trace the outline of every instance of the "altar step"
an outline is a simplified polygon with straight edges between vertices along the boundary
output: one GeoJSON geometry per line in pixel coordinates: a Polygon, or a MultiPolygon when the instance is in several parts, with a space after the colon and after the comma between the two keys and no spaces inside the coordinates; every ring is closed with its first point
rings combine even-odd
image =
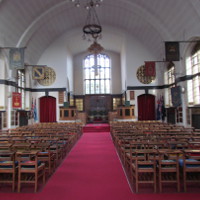
{"type": "Polygon", "coordinates": [[[110,125],[108,124],[87,124],[87,125],[83,127],[83,133],[86,132],[110,132],[110,125]]]}

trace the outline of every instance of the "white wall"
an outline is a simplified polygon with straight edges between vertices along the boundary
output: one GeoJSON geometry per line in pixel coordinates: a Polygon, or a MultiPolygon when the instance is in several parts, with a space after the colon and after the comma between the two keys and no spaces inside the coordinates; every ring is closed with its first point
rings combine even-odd
{"type": "Polygon", "coordinates": [[[61,88],[65,87],[66,89],[67,81],[67,65],[68,63],[70,68],[71,56],[71,55],[67,48],[66,42],[61,39],[63,38],[61,38],[57,40],[52,44],[48,47],[42,55],[38,62],[39,65],[48,65],[46,66],[53,68],[56,73],[56,79],[54,83],[52,85],[48,86],[42,86],[37,83],[38,84],[33,84],[33,88],[61,88]]]}
{"type": "MultiPolygon", "coordinates": [[[[126,82],[127,86],[145,86],[144,84],[140,83],[136,76],[137,72],[137,70],[140,66],[144,65],[144,61],[155,61],[155,57],[148,51],[147,50],[144,45],[143,45],[129,35],[126,35],[125,41],[125,45],[126,63],[126,78],[127,76],[126,82]]],[[[152,83],[147,85],[157,85],[158,81],[158,79],[157,79],[152,83]]]]}
{"type": "Polygon", "coordinates": [[[122,87],[122,91],[125,91],[126,89],[127,84],[126,81],[127,81],[126,78],[126,65],[127,67],[126,60],[126,49],[125,42],[122,46],[121,51],[121,75],[122,87]]]}
{"type": "Polygon", "coordinates": [[[67,86],[67,92],[70,92],[74,90],[73,80],[74,82],[73,73],[74,75],[73,68],[73,58],[71,54],[69,54],[67,58],[66,67],[67,65],[67,70],[66,75],[67,79],[67,83],[66,88],[67,86]]]}

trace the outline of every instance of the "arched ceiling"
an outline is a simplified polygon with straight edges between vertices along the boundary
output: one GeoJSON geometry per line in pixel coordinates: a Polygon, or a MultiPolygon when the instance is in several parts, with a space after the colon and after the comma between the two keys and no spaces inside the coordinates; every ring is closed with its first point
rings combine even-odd
{"type": "MultiPolygon", "coordinates": [[[[200,32],[200,1],[198,0],[104,0],[101,6],[96,10],[103,29],[103,37],[105,37],[104,48],[115,51],[120,52],[120,45],[122,45],[122,32],[131,35],[146,46],[153,54],[159,56],[163,49],[163,41],[178,40],[187,40],[191,37],[197,36],[200,32]],[[110,36],[113,39],[109,42],[110,36]]],[[[72,4],[70,0],[0,0],[0,46],[20,47],[27,46],[26,54],[29,62],[36,63],[45,49],[53,42],[62,35],[66,34],[70,37],[68,47],[72,54],[76,54],[83,51],[89,47],[86,41],[77,42],[77,37],[82,37],[82,28],[85,22],[87,11],[83,8],[77,8],[72,4]]],[[[80,0],[85,2],[88,0],[80,0]]]]}

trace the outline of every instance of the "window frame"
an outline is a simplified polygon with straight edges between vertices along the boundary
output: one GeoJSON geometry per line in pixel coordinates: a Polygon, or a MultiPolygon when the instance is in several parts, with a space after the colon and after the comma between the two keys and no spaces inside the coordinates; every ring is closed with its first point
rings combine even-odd
{"type": "Polygon", "coordinates": [[[17,82],[18,86],[17,91],[19,93],[21,93],[21,97],[22,105],[21,109],[25,109],[25,99],[26,95],[25,88],[26,83],[25,74],[25,70],[17,70],[17,82]]]}
{"type": "Polygon", "coordinates": [[[172,103],[171,88],[176,86],[176,82],[175,69],[175,64],[172,62],[171,61],[168,65],[166,73],[166,77],[165,79],[167,83],[168,86],[169,84],[169,87],[167,89],[167,98],[168,106],[171,107],[173,106],[172,103]]]}
{"type": "Polygon", "coordinates": [[[194,47],[190,55],[186,60],[186,74],[188,75],[192,75],[192,79],[188,80],[187,81],[187,98],[188,104],[189,106],[193,106],[200,105],[200,75],[198,75],[200,72],[200,45],[197,43],[194,47]]]}
{"type": "Polygon", "coordinates": [[[94,54],[90,54],[86,56],[83,61],[83,78],[84,90],[84,94],[88,95],[93,94],[111,94],[111,82],[112,78],[111,69],[111,60],[109,56],[105,54],[100,54],[96,55],[96,59],[95,61],[95,56],[94,54]],[[96,68],[92,67],[96,65],[97,66],[96,68]]]}

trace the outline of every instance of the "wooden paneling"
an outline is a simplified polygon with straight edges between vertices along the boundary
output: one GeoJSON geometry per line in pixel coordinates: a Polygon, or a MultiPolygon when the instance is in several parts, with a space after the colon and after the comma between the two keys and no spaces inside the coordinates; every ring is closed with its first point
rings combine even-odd
{"type": "Polygon", "coordinates": [[[85,98],[85,111],[88,112],[92,110],[105,110],[109,111],[112,110],[112,99],[110,95],[86,95],[85,98]]]}
{"type": "Polygon", "coordinates": [[[95,115],[96,115],[97,119],[105,121],[105,118],[107,121],[108,113],[108,112],[112,110],[112,99],[111,95],[86,95],[85,98],[85,112],[87,113],[88,117],[95,115]]]}

